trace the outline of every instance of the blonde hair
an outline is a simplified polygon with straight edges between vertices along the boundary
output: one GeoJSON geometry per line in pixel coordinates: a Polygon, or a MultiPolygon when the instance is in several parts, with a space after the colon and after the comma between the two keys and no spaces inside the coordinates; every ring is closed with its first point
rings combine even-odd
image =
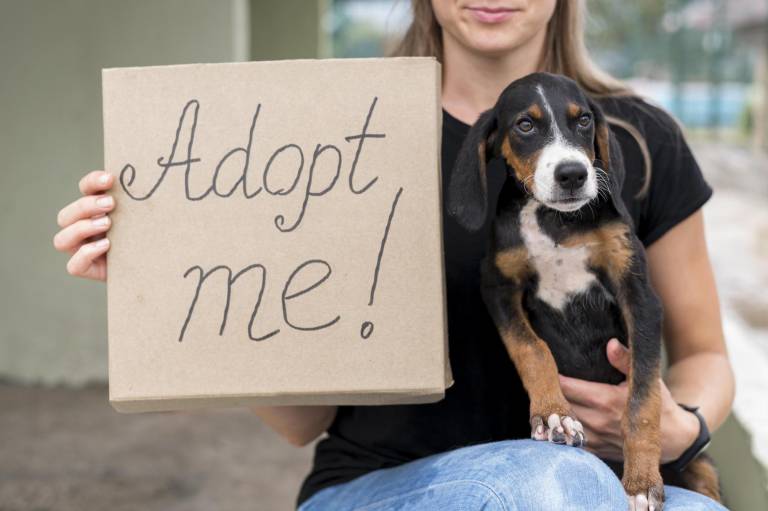
{"type": "MultiPolygon", "coordinates": [[[[584,25],[586,14],[585,0],[557,0],[554,12],[547,26],[545,50],[538,68],[543,71],[564,75],[574,80],[590,95],[596,97],[609,97],[632,96],[633,92],[627,85],[598,68],[590,58],[584,40],[584,25]]],[[[434,56],[441,62],[443,58],[442,29],[437,20],[432,7],[431,0],[411,0],[412,10],[412,21],[402,39],[393,52],[391,56],[434,56]]],[[[606,116],[608,122],[627,131],[637,143],[643,156],[645,175],[644,183],[636,197],[644,196],[650,184],[651,162],[649,150],[645,139],[637,128],[627,121],[611,116],[606,116]]]]}

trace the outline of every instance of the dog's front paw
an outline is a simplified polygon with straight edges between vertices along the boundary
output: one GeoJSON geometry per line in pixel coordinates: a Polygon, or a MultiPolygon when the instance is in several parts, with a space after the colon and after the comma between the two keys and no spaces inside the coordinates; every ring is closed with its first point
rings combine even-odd
{"type": "Polygon", "coordinates": [[[624,481],[624,486],[626,490],[629,501],[629,511],[662,511],[664,500],[664,488],[660,477],[652,483],[642,484],[634,484],[624,481]]]}
{"type": "Polygon", "coordinates": [[[565,444],[578,447],[586,444],[586,438],[581,423],[572,416],[554,413],[546,416],[546,422],[543,415],[534,415],[531,419],[531,425],[532,429],[531,436],[534,440],[544,440],[558,444],[565,444]]]}

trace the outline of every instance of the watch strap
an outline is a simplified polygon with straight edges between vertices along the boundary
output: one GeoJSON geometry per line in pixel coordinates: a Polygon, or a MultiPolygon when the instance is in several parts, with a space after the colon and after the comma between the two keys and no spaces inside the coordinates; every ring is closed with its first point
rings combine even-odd
{"type": "Polygon", "coordinates": [[[698,407],[694,407],[679,403],[678,405],[685,410],[694,414],[698,419],[700,427],[699,433],[696,439],[686,451],[684,451],[678,459],[668,463],[664,464],[664,468],[669,468],[680,473],[686,468],[688,464],[701,454],[709,445],[711,441],[710,433],[706,424],[704,417],[700,414],[698,407]]]}

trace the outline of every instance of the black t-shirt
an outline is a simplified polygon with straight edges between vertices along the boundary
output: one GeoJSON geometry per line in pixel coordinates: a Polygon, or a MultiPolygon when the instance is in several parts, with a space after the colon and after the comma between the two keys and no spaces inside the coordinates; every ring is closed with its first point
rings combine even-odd
{"type": "MultiPolygon", "coordinates": [[[[317,444],[313,468],[303,484],[298,499],[299,505],[320,489],[348,481],[374,470],[391,467],[437,453],[468,445],[530,436],[528,397],[480,296],[479,267],[486,250],[489,222],[480,232],[468,233],[445,212],[444,237],[450,359],[455,382],[442,401],[433,404],[373,406],[341,406],[327,436],[317,444]]],[[[636,98],[601,100],[606,113],[629,122],[645,137],[652,158],[652,174],[648,193],[641,199],[634,198],[644,183],[643,156],[637,143],[623,128],[612,128],[622,148],[626,170],[623,198],[633,219],[638,237],[646,247],[703,205],[712,193],[674,120],[662,111],[636,98]]],[[[442,141],[443,191],[445,195],[456,156],[469,127],[444,111],[442,141]]],[[[489,163],[488,174],[489,197],[495,200],[505,180],[501,159],[489,163]]],[[[491,204],[488,211],[495,211],[495,204],[491,204]]]]}

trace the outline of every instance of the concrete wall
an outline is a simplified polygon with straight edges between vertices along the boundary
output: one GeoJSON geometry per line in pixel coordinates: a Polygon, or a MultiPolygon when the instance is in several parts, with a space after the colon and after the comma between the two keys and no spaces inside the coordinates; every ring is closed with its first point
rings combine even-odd
{"type": "Polygon", "coordinates": [[[105,285],[69,277],[65,271],[65,257],[53,251],[51,240],[57,229],[55,220],[58,209],[78,196],[76,182],[85,172],[103,167],[102,144],[100,70],[109,67],[248,60],[252,45],[257,58],[318,56],[320,2],[223,0],[0,0],[0,209],[0,378],[14,381],[75,384],[106,378],[106,328],[105,285]],[[302,23],[290,23],[302,4],[302,23]],[[251,18],[257,22],[254,32],[250,27],[251,18]],[[295,24],[299,30],[284,29],[295,24]]]}
{"type": "Polygon", "coordinates": [[[330,57],[330,41],[323,29],[323,18],[330,5],[330,0],[252,0],[250,12],[251,60],[258,60],[307,58],[330,57]]]}

